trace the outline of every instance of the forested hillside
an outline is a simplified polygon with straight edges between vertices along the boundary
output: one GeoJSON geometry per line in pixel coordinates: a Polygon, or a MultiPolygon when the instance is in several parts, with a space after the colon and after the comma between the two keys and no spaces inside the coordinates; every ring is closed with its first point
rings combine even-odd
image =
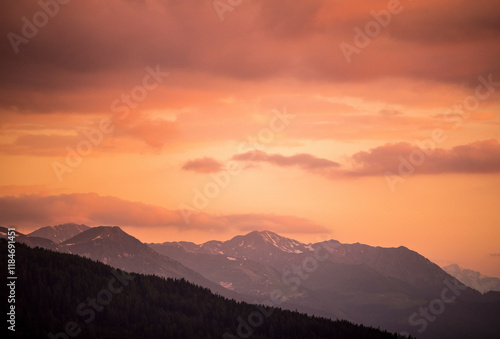
{"type": "MultiPolygon", "coordinates": [[[[185,281],[136,274],[129,275],[98,262],[74,255],[58,253],[38,248],[32,249],[22,244],[16,244],[16,337],[29,338],[58,338],[74,337],[85,338],[235,338],[243,337],[262,338],[397,338],[397,335],[341,321],[334,321],[278,309],[264,308],[249,304],[232,301],[213,294],[208,289],[199,287],[185,281]]],[[[0,253],[7,253],[7,242],[1,239],[0,253]]],[[[0,266],[7,268],[7,256],[2,254],[0,266]]]]}

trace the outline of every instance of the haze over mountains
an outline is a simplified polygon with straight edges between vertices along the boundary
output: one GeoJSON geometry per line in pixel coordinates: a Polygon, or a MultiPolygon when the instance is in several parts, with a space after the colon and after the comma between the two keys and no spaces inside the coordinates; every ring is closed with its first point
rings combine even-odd
{"type": "Polygon", "coordinates": [[[461,267],[455,264],[451,264],[443,267],[443,270],[451,275],[464,284],[482,293],[486,293],[490,291],[500,291],[500,279],[495,277],[490,277],[482,275],[481,273],[473,270],[461,268],[461,267]]]}
{"type": "Polygon", "coordinates": [[[53,231],[46,228],[30,233],[39,237],[20,235],[18,240],[32,246],[39,246],[62,252],[76,254],[96,260],[127,271],[176,278],[184,278],[198,285],[210,288],[213,292],[235,299],[258,302],[331,318],[339,318],[396,332],[410,333],[421,338],[438,338],[450,336],[458,338],[476,338],[479,332],[482,338],[494,338],[500,330],[495,317],[500,313],[500,293],[492,292],[482,294],[457,281],[441,268],[419,254],[404,247],[394,248],[375,247],[359,244],[343,244],[333,240],[310,244],[305,244],[269,231],[256,231],[235,237],[227,241],[210,241],[203,244],[196,244],[189,242],[167,242],[159,244],[144,244],[118,227],[96,227],[88,228],[73,224],[56,226],[53,231]],[[273,305],[269,297],[279,292],[284,297],[281,305],[273,305]],[[440,301],[443,297],[454,302],[445,303],[440,301]],[[65,235],[78,233],[70,238],[65,235]]]}

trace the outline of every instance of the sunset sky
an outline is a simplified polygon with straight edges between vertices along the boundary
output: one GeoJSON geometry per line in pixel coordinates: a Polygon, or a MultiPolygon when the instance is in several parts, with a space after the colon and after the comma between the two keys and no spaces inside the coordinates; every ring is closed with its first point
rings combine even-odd
{"type": "Polygon", "coordinates": [[[0,223],[26,233],[43,226],[72,222],[90,225],[117,225],[144,242],[225,240],[239,234],[266,229],[307,243],[333,239],[343,242],[389,247],[407,246],[440,265],[453,263],[500,278],[500,2],[487,0],[402,1],[276,0],[210,1],[193,0],[25,1],[3,1],[0,5],[0,61],[0,223]]]}

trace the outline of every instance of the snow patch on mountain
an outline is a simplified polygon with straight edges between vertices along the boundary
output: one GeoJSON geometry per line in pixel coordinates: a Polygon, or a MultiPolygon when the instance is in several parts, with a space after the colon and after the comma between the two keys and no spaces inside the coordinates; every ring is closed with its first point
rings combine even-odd
{"type": "Polygon", "coordinates": [[[284,252],[289,253],[303,253],[303,249],[306,245],[295,240],[283,237],[275,233],[268,231],[261,231],[257,233],[262,237],[262,239],[266,242],[270,244],[284,252]]]}

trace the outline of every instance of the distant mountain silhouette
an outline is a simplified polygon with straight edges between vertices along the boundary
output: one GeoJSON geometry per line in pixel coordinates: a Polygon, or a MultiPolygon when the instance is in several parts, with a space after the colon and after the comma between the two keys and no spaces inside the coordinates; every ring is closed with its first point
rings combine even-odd
{"type": "MultiPolygon", "coordinates": [[[[495,338],[500,331],[500,323],[494,319],[500,312],[500,292],[490,292],[483,295],[457,281],[437,265],[419,254],[404,247],[392,248],[373,247],[361,244],[342,244],[335,240],[306,244],[279,235],[269,231],[256,231],[237,236],[227,241],[210,241],[203,244],[196,244],[189,242],[169,242],[145,245],[119,228],[106,226],[90,228],[59,244],[50,243],[57,251],[78,254],[132,272],[186,279],[221,295],[238,300],[256,302],[269,302],[271,295],[277,291],[283,295],[285,300],[279,306],[283,308],[331,318],[337,318],[390,330],[394,332],[407,332],[422,338],[495,338]],[[422,310],[427,310],[438,301],[447,309],[437,315],[424,315],[422,310]],[[458,291],[452,303],[444,304],[441,300],[443,293],[458,291]]],[[[39,243],[41,238],[23,237],[30,239],[32,243],[39,243]]]]}
{"type": "Polygon", "coordinates": [[[114,267],[130,272],[146,274],[152,274],[164,277],[181,279],[179,278],[183,278],[195,284],[209,288],[215,292],[233,296],[216,284],[207,279],[200,274],[186,267],[177,261],[171,258],[160,254],[156,252],[149,247],[125,232],[120,227],[114,226],[100,226],[90,228],[63,242],[59,246],[60,251],[79,255],[108,264],[114,267]]]}
{"type": "Polygon", "coordinates": [[[451,264],[442,268],[448,273],[464,284],[484,294],[490,291],[500,292],[500,279],[495,277],[488,277],[483,275],[479,272],[468,269],[461,268],[461,267],[455,264],[451,264]]]}
{"type": "Polygon", "coordinates": [[[91,227],[81,224],[82,225],[71,223],[59,225],[43,227],[26,235],[33,237],[37,237],[49,239],[55,243],[58,244],[80,233],[89,229],[91,227]]]}
{"type": "MultiPolygon", "coordinates": [[[[40,247],[56,251],[59,251],[58,245],[51,240],[44,237],[31,236],[27,236],[20,232],[16,231],[16,241],[27,245],[31,247],[40,247]]],[[[7,235],[8,229],[4,227],[0,227],[0,238],[5,238],[7,235]]]]}
{"type": "MultiPolygon", "coordinates": [[[[15,270],[20,278],[16,283],[16,338],[65,338],[77,336],[83,338],[226,338],[279,338],[301,339],[306,338],[337,338],[341,339],[358,338],[388,339],[401,337],[380,330],[350,323],[309,316],[299,313],[233,301],[213,294],[207,289],[196,286],[183,280],[167,279],[149,275],[129,274],[115,270],[110,266],[75,255],[59,253],[38,248],[34,249],[18,243],[15,251],[22,260],[15,270]]],[[[3,238],[0,242],[1,253],[7,253],[7,243],[3,238]]],[[[0,265],[7,267],[7,256],[1,255],[0,265]]],[[[108,230],[111,234],[117,230],[108,230]]]]}
{"type": "Polygon", "coordinates": [[[334,318],[338,317],[399,332],[408,332],[421,338],[440,338],[449,336],[474,338],[480,332],[484,338],[495,338],[500,328],[495,321],[488,321],[492,313],[499,313],[500,307],[496,295],[483,296],[460,283],[434,263],[419,254],[404,247],[392,248],[373,247],[361,244],[342,244],[335,240],[311,244],[305,244],[269,231],[255,231],[248,234],[237,236],[227,241],[210,241],[199,245],[187,242],[168,242],[160,244],[149,244],[155,251],[172,257],[216,283],[240,293],[264,296],[277,289],[284,292],[290,302],[282,307],[293,307],[313,314],[324,315],[334,318]],[[423,318],[418,314],[420,307],[428,307],[429,303],[440,296],[448,284],[457,285],[460,290],[460,300],[446,307],[447,311],[427,326],[423,333],[417,332],[423,328],[414,324],[423,318]],[[467,316],[471,321],[456,324],[456,320],[467,316]],[[417,316],[411,325],[409,317],[416,312],[417,316]]]}

